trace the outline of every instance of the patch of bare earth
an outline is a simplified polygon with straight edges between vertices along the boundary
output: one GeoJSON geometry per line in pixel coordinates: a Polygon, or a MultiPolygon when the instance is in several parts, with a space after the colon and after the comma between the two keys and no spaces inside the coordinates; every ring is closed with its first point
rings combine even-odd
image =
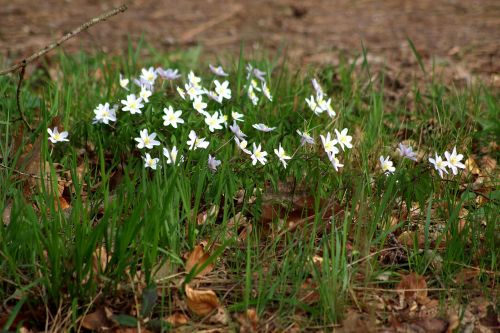
{"type": "MultiPolygon", "coordinates": [[[[384,1],[362,0],[325,0],[305,1],[289,0],[215,1],[133,0],[127,2],[129,8],[127,12],[87,31],[64,45],[65,50],[71,52],[80,48],[117,53],[126,48],[129,36],[135,42],[142,36],[160,50],[167,51],[198,44],[204,47],[205,55],[225,56],[229,54],[237,55],[242,41],[250,55],[276,51],[285,47],[290,62],[297,64],[337,64],[339,54],[344,53],[349,57],[360,52],[362,43],[370,51],[370,62],[376,65],[384,65],[396,76],[406,80],[406,75],[401,76],[400,72],[418,72],[418,66],[406,39],[412,39],[430,69],[433,61],[440,75],[454,83],[468,83],[477,78],[487,83],[500,86],[500,57],[500,3],[494,0],[468,1],[446,0],[388,0],[384,1]]],[[[9,60],[14,61],[28,55],[90,18],[121,4],[119,0],[103,1],[93,0],[43,1],[17,0],[0,6],[0,53],[9,60]]]]}

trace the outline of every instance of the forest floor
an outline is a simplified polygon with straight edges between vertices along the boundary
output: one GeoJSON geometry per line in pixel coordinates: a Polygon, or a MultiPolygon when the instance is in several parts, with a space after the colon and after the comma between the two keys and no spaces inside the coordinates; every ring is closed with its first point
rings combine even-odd
{"type": "MultiPolygon", "coordinates": [[[[142,37],[162,53],[201,44],[205,57],[220,57],[223,53],[237,55],[243,42],[246,56],[269,54],[285,49],[288,61],[297,65],[311,64],[315,65],[338,64],[341,53],[348,58],[360,53],[363,45],[369,51],[371,66],[382,65],[398,86],[405,86],[418,71],[418,66],[406,39],[411,39],[425,62],[434,67],[440,77],[456,85],[469,84],[477,78],[496,87],[500,85],[500,62],[493,59],[500,59],[500,4],[494,0],[471,1],[439,0],[402,1],[398,0],[375,1],[365,0],[325,0],[305,1],[287,0],[217,1],[133,0],[127,2],[127,12],[81,34],[77,39],[64,44],[64,49],[69,52],[81,49],[119,53],[126,49],[128,40],[137,41],[142,37]]],[[[69,1],[48,0],[44,1],[19,0],[0,6],[0,52],[6,58],[16,60],[32,53],[90,18],[119,5],[122,1],[73,0],[69,1]]]]}

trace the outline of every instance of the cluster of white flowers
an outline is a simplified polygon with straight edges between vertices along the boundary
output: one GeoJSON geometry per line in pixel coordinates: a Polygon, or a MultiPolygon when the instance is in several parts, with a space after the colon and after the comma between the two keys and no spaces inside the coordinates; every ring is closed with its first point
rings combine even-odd
{"type": "MultiPolygon", "coordinates": [[[[248,135],[243,132],[237,122],[244,122],[245,114],[232,110],[230,114],[233,124],[228,126],[229,117],[220,110],[207,111],[208,101],[205,96],[221,105],[233,97],[228,80],[221,82],[215,78],[212,83],[213,89],[203,87],[201,77],[190,71],[184,86],[176,86],[176,90],[182,100],[189,101],[193,110],[204,118],[204,123],[210,133],[228,128],[233,134],[236,147],[251,158],[252,165],[268,163],[268,154],[262,147],[262,143],[251,142],[252,151],[249,150],[248,135]]],[[[119,85],[125,90],[130,92],[122,102],[121,111],[133,114],[141,114],[143,109],[153,95],[157,78],[172,81],[181,78],[178,70],[148,67],[142,69],[139,77],[131,80],[120,74],[119,85]],[[129,86],[131,81],[136,85],[136,89],[129,86]]],[[[334,129],[334,133],[328,132],[319,135],[325,152],[333,168],[337,171],[344,166],[338,158],[340,150],[345,151],[352,148],[352,136],[348,135],[348,128],[334,129]]],[[[257,106],[262,98],[257,95],[260,94],[270,101],[274,100],[265,79],[266,73],[248,64],[247,69],[247,84],[244,88],[251,103],[257,106]]],[[[320,116],[325,112],[332,119],[337,115],[331,104],[331,100],[323,90],[317,79],[312,79],[312,85],[315,93],[304,100],[315,116],[320,116]]],[[[458,172],[458,168],[466,168],[461,162],[463,155],[456,152],[454,147],[452,153],[445,151],[446,162],[436,153],[434,158],[428,158],[441,177],[451,169],[455,176],[458,172]]],[[[94,111],[93,124],[109,124],[118,120],[116,114],[120,105],[111,106],[108,102],[97,106],[94,111]]],[[[175,110],[173,105],[168,105],[163,108],[163,125],[175,129],[184,124],[183,110],[175,110]]],[[[145,128],[139,131],[139,136],[135,138],[137,148],[151,150],[158,146],[162,143],[156,139],[158,134],[145,128]]],[[[205,137],[201,137],[191,128],[186,142],[188,150],[207,149],[211,143],[205,137]]],[[[177,146],[163,147],[163,154],[167,164],[175,165],[184,161],[184,156],[180,155],[177,146]]],[[[273,149],[277,159],[286,169],[293,156],[287,154],[281,143],[278,143],[278,148],[273,149]]],[[[56,126],[53,130],[48,128],[49,140],[53,143],[68,141],[68,132],[60,132],[56,126]]],[[[380,167],[383,173],[387,175],[394,173],[396,169],[389,156],[380,156],[380,167]]],[[[417,155],[412,148],[400,143],[397,150],[401,157],[416,161],[417,155]]],[[[300,140],[301,146],[317,144],[315,140],[308,130],[297,130],[300,140]]],[[[143,157],[145,168],[157,169],[160,158],[152,157],[148,152],[143,157]]],[[[222,163],[209,153],[207,166],[213,173],[222,163]]],[[[255,130],[266,133],[278,129],[262,123],[251,124],[255,130]]],[[[221,66],[216,67],[209,64],[210,71],[218,77],[227,77],[228,75],[221,66]]]]}
{"type": "Polygon", "coordinates": [[[449,174],[447,168],[451,169],[453,174],[456,175],[458,174],[458,168],[463,169],[465,168],[465,165],[460,161],[464,158],[462,154],[457,154],[455,146],[451,154],[447,151],[444,153],[446,160],[445,162],[442,157],[435,153],[435,158],[429,158],[429,162],[433,164],[434,167],[439,174],[442,179],[443,177],[443,173],[449,174]]]}

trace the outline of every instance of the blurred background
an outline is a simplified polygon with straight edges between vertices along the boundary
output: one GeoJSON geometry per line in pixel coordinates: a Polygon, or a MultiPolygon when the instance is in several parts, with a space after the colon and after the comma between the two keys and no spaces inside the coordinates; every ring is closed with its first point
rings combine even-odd
{"type": "MultiPolygon", "coordinates": [[[[237,56],[242,42],[247,57],[267,55],[273,56],[286,54],[288,61],[299,66],[305,64],[337,64],[341,55],[348,59],[360,54],[363,45],[368,49],[370,63],[383,65],[396,72],[418,68],[407,39],[411,39],[429,66],[433,63],[451,80],[469,83],[474,76],[499,86],[500,60],[500,0],[312,0],[239,0],[133,0],[124,2],[130,7],[126,12],[94,27],[63,45],[66,52],[72,52],[80,49],[118,53],[126,50],[128,40],[137,41],[142,37],[159,51],[169,51],[201,46],[202,56],[224,58],[229,54],[237,56]]],[[[29,55],[87,20],[123,3],[118,0],[103,1],[97,0],[0,0],[0,55],[13,61],[29,55]]]]}

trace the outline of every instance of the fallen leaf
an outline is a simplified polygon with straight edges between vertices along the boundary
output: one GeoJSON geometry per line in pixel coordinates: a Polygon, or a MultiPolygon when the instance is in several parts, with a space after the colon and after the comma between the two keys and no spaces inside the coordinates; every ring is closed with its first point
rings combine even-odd
{"type": "Polygon", "coordinates": [[[402,276],[401,280],[396,287],[400,295],[400,298],[402,302],[414,299],[418,304],[427,304],[430,300],[427,296],[428,293],[427,288],[427,284],[424,277],[419,275],[416,273],[412,273],[407,275],[402,276]]]}
{"type": "Polygon", "coordinates": [[[258,332],[258,321],[259,321],[256,310],[252,308],[250,308],[244,313],[240,313],[235,316],[236,319],[239,324],[239,332],[242,333],[251,333],[258,332]]]}
{"type": "Polygon", "coordinates": [[[370,321],[370,318],[367,318],[365,314],[359,313],[356,311],[348,310],[346,315],[342,323],[342,327],[334,330],[334,332],[349,333],[356,333],[361,332],[365,333],[377,331],[370,321]]]}
{"type": "Polygon", "coordinates": [[[188,285],[186,285],[185,290],[187,301],[188,308],[194,313],[199,316],[206,316],[219,307],[219,301],[217,296],[214,291],[210,290],[195,290],[188,285]]]}
{"type": "Polygon", "coordinates": [[[12,200],[9,200],[6,205],[2,213],[2,221],[4,225],[9,225],[11,220],[11,216],[13,205],[13,204],[12,200]]]}
{"type": "Polygon", "coordinates": [[[108,255],[107,251],[105,246],[101,246],[97,248],[96,249],[93,254],[93,272],[97,275],[98,275],[106,270],[107,265],[110,260],[111,255],[108,255]]]}
{"type": "Polygon", "coordinates": [[[219,211],[219,206],[217,205],[212,205],[211,208],[205,211],[198,214],[197,217],[197,224],[199,225],[203,225],[207,220],[207,219],[216,217],[219,211]]]}
{"type": "Polygon", "coordinates": [[[465,162],[464,165],[465,163],[466,170],[470,173],[475,175],[479,175],[480,174],[480,170],[476,162],[472,156],[469,156],[465,162]]]}
{"type": "Polygon", "coordinates": [[[208,322],[214,324],[218,324],[227,325],[227,324],[229,321],[229,316],[226,310],[221,306],[220,305],[217,309],[217,311],[209,318],[208,322]]]}
{"type": "Polygon", "coordinates": [[[404,326],[404,332],[413,333],[418,333],[422,332],[429,333],[445,333],[448,327],[448,323],[446,320],[439,318],[422,318],[417,321],[410,323],[406,323],[404,326]]]}
{"type": "Polygon", "coordinates": [[[481,174],[484,175],[488,175],[493,173],[497,167],[497,160],[488,155],[486,155],[481,158],[480,164],[481,166],[481,174]]]}
{"type": "MultiPolygon", "coordinates": [[[[210,256],[206,253],[201,245],[196,245],[192,252],[190,254],[186,262],[186,272],[190,272],[194,267],[196,270],[208,260],[210,256]]],[[[215,264],[210,263],[200,272],[196,274],[197,277],[206,275],[213,270],[215,264]]]]}
{"type": "Polygon", "coordinates": [[[166,321],[175,327],[181,326],[186,324],[189,322],[189,318],[184,314],[179,312],[175,312],[175,313],[167,317],[165,320],[166,321]]]}
{"type": "Polygon", "coordinates": [[[81,323],[82,327],[89,330],[97,331],[101,331],[105,329],[109,328],[113,326],[113,322],[109,318],[112,314],[110,310],[105,307],[99,307],[97,310],[84,316],[81,323]]]}

